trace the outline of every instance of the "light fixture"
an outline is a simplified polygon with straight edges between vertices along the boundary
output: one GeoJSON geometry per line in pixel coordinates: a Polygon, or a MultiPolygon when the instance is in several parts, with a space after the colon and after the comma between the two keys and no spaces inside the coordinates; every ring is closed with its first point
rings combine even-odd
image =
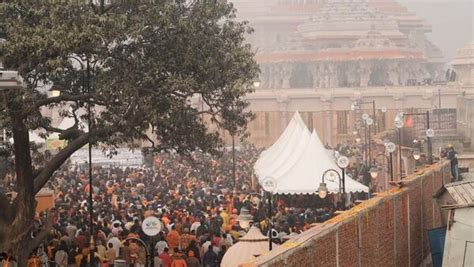
{"type": "Polygon", "coordinates": [[[357,106],[357,105],[355,102],[351,104],[351,110],[354,111],[356,110],[357,106]]]}
{"type": "Polygon", "coordinates": [[[261,82],[257,80],[258,81],[254,81],[253,84],[255,88],[258,88],[260,86],[261,82]]]}
{"type": "Polygon", "coordinates": [[[353,131],[353,135],[357,135],[359,133],[357,131],[353,131]]]}
{"type": "Polygon", "coordinates": [[[417,138],[416,140],[415,138],[413,141],[414,144],[417,144],[418,142],[417,138]]]}
{"type": "Polygon", "coordinates": [[[58,88],[53,86],[50,91],[51,93],[50,97],[51,96],[52,97],[56,97],[60,96],[61,92],[62,91],[58,90],[58,88]]]}
{"type": "Polygon", "coordinates": [[[238,220],[240,227],[244,229],[248,229],[250,228],[250,224],[252,220],[252,216],[247,208],[243,207],[242,207],[240,211],[240,215],[238,216],[238,220]]]}
{"type": "Polygon", "coordinates": [[[318,194],[321,199],[323,199],[327,196],[328,192],[328,187],[327,189],[326,183],[320,183],[320,185],[318,189],[318,194]]]}
{"type": "Polygon", "coordinates": [[[387,106],[386,108],[385,106],[381,108],[382,113],[386,113],[387,111],[387,106]]]}
{"type": "Polygon", "coordinates": [[[413,156],[415,160],[419,160],[421,156],[420,152],[418,151],[414,151],[413,156]]]}
{"type": "Polygon", "coordinates": [[[357,143],[360,143],[361,139],[361,138],[358,137],[355,139],[357,143]]]}
{"type": "Polygon", "coordinates": [[[369,125],[369,126],[374,124],[374,120],[372,118],[368,117],[366,120],[367,125],[369,125]]]}
{"type": "Polygon", "coordinates": [[[371,168],[370,168],[369,172],[371,177],[375,179],[378,175],[378,171],[377,168],[373,167],[371,168]]]}
{"type": "Polygon", "coordinates": [[[404,124],[404,123],[400,117],[396,117],[395,122],[396,129],[397,128],[399,129],[403,128],[404,124]]]}

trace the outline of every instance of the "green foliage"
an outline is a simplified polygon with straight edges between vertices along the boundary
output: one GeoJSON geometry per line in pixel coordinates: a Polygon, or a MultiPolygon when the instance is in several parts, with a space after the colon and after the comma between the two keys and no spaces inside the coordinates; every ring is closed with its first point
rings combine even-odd
{"type": "MultiPolygon", "coordinates": [[[[151,129],[158,141],[156,145],[158,149],[175,149],[180,152],[189,152],[198,147],[205,151],[212,151],[221,144],[219,136],[202,121],[202,111],[216,125],[233,133],[243,131],[252,114],[246,110],[248,103],[241,98],[252,90],[252,83],[257,77],[259,71],[250,46],[245,44],[244,35],[252,32],[246,23],[235,21],[235,9],[225,0],[203,1],[117,1],[105,5],[102,1],[63,1],[29,1],[11,0],[0,3],[0,28],[4,30],[7,38],[0,46],[0,53],[7,68],[18,70],[24,81],[25,87],[21,92],[12,93],[9,98],[9,109],[2,108],[2,118],[15,107],[24,115],[29,129],[43,128],[49,133],[59,131],[64,139],[75,140],[79,135],[52,128],[49,119],[43,117],[39,111],[42,106],[68,105],[69,109],[62,115],[76,118],[78,122],[86,119],[85,111],[88,104],[93,105],[94,141],[112,144],[120,144],[147,139],[145,132],[151,129]],[[61,90],[61,96],[47,99],[45,94],[37,89],[46,85],[61,90]],[[206,103],[204,111],[190,104],[193,97],[203,99],[206,103]]],[[[80,130],[79,123],[69,130],[80,130]]]]}

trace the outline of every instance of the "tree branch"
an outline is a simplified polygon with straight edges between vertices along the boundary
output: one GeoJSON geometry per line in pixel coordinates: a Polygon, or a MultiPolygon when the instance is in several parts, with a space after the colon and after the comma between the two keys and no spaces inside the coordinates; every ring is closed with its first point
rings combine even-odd
{"type": "Polygon", "coordinates": [[[35,177],[34,182],[34,194],[38,193],[41,189],[48,181],[51,177],[54,172],[76,151],[88,143],[89,139],[89,133],[85,133],[77,138],[53,157],[44,167],[39,174],[35,177]]]}
{"type": "MultiPolygon", "coordinates": [[[[35,194],[40,191],[43,186],[48,182],[54,172],[61,167],[61,166],[74,152],[78,150],[89,142],[89,133],[83,133],[71,142],[46,163],[34,180],[34,190],[35,194]]],[[[93,136],[104,136],[114,132],[118,129],[112,128],[106,128],[93,131],[93,136]]]]}
{"type": "Polygon", "coordinates": [[[55,216],[55,212],[49,211],[47,216],[46,221],[43,226],[39,233],[29,242],[28,241],[28,245],[26,249],[28,252],[28,254],[40,245],[48,235],[52,229],[54,216],[55,216]]]}
{"type": "Polygon", "coordinates": [[[52,97],[43,99],[36,102],[35,107],[36,108],[50,104],[56,103],[60,103],[64,101],[75,101],[88,100],[95,97],[93,94],[72,95],[70,95],[64,94],[56,97],[52,97]]]}

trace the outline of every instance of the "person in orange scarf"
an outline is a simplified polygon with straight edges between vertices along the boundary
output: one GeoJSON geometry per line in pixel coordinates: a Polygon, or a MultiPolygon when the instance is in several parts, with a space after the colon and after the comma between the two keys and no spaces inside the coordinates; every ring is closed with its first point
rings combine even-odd
{"type": "Polygon", "coordinates": [[[171,249],[175,249],[178,248],[180,240],[180,236],[178,232],[177,230],[176,232],[176,228],[173,224],[172,229],[168,234],[166,238],[166,242],[167,241],[169,246],[171,249]]]}
{"type": "Polygon", "coordinates": [[[172,262],[171,267],[186,267],[188,266],[185,260],[184,259],[184,255],[180,252],[179,251],[175,253],[172,256],[173,261],[172,262]]]}
{"type": "MultiPolygon", "coordinates": [[[[32,253],[32,254],[28,260],[27,266],[30,267],[41,267],[41,263],[39,258],[36,254],[32,253]]],[[[8,266],[8,265],[9,264],[5,265],[8,266]]]]}

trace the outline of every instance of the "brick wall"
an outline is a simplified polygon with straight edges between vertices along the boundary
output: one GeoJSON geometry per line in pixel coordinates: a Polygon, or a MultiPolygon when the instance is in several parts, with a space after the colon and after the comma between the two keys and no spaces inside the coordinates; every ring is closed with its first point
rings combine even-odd
{"type": "Polygon", "coordinates": [[[403,186],[381,193],[372,199],[368,200],[330,220],[309,230],[298,237],[291,240],[269,253],[258,258],[252,266],[354,266],[419,266],[430,253],[427,230],[441,226],[440,210],[432,196],[443,184],[449,180],[449,163],[440,163],[419,171],[403,180],[403,186]]]}

